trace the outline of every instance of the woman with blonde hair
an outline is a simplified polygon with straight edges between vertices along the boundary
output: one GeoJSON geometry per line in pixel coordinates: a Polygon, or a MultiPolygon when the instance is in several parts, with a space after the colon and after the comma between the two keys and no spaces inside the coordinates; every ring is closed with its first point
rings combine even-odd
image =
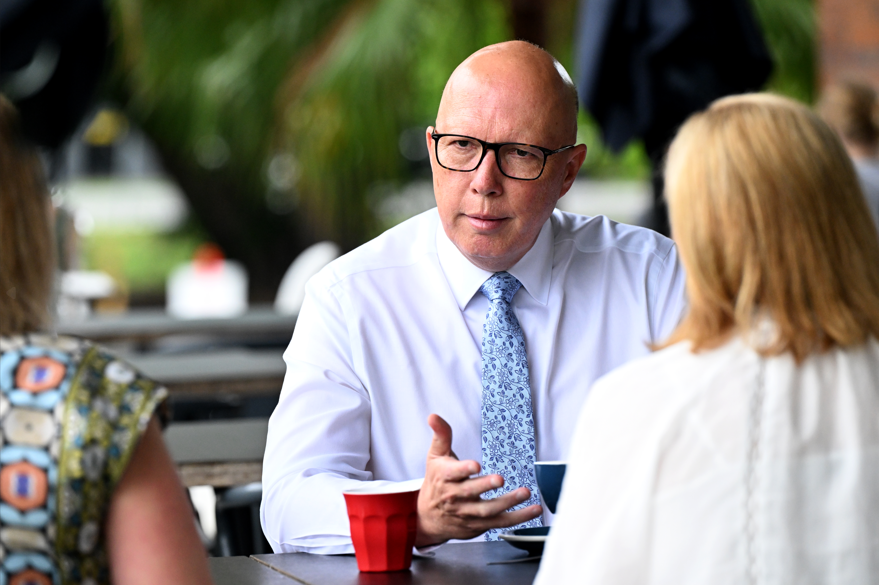
{"type": "Polygon", "coordinates": [[[822,583],[868,584],[879,576],[879,342],[879,242],[849,158],[833,131],[805,106],[775,95],[754,94],[723,98],[685,123],[671,146],[665,171],[672,227],[687,274],[688,314],[664,346],[648,357],[629,363],[596,382],[581,414],[571,448],[563,491],[536,583],[657,584],[822,583]]]}
{"type": "Polygon", "coordinates": [[[0,94],[0,584],[179,585],[210,584],[206,556],[194,527],[193,515],[166,449],[154,413],[167,392],[101,347],[82,340],[48,334],[54,275],[54,250],[50,219],[51,209],[39,159],[33,149],[21,139],[13,106],[0,94]]]}

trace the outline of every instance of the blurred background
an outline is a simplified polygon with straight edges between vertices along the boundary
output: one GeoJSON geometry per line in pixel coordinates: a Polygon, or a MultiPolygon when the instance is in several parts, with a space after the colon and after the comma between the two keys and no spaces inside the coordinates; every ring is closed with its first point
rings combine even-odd
{"type": "Polygon", "coordinates": [[[846,78],[879,85],[879,0],[248,0],[3,0],[0,4],[0,88],[20,109],[25,130],[41,147],[55,206],[60,269],[57,330],[106,342],[138,368],[169,387],[169,425],[164,435],[201,518],[205,545],[219,555],[268,552],[256,519],[267,419],[277,401],[285,369],[281,355],[292,334],[306,279],[331,259],[434,204],[424,132],[433,122],[444,85],[453,68],[479,47],[510,39],[526,39],[546,48],[568,69],[580,91],[579,140],[590,148],[579,177],[559,208],[664,230],[659,169],[666,144],[685,117],[721,95],[765,88],[813,104],[824,86],[846,78]]]}
{"type": "MultiPolygon", "coordinates": [[[[73,98],[88,104],[71,135],[46,137],[50,174],[58,204],[70,212],[72,233],[65,259],[70,268],[103,271],[115,281],[115,294],[94,304],[97,310],[120,310],[128,306],[165,305],[166,280],[174,267],[191,259],[201,243],[212,242],[247,269],[249,302],[273,302],[284,273],[299,253],[312,243],[330,239],[345,252],[413,214],[433,206],[423,131],[433,121],[446,78],[462,59],[483,45],[519,37],[544,45],[577,79],[575,59],[580,5],[576,0],[256,0],[241,3],[224,0],[110,0],[103,4],[107,31],[86,9],[100,11],[102,3],[91,0],[64,2],[10,0],[4,4],[4,24],[26,19],[13,11],[32,12],[31,35],[68,26],[67,37],[86,27],[89,43],[41,43],[34,59],[89,61],[68,77],[52,102],[39,104],[45,111],[73,98]],[[69,15],[78,3],[82,14],[69,15]],[[105,35],[103,56],[98,37],[105,35]],[[46,18],[55,9],[59,18],[46,18]]],[[[648,203],[649,162],[642,140],[633,140],[616,153],[603,145],[599,126],[584,111],[580,118],[580,139],[590,147],[581,177],[598,183],[591,188],[577,187],[564,205],[589,214],[603,213],[631,223],[648,203]]],[[[811,102],[816,91],[817,6],[809,0],[752,0],[753,10],[775,63],[767,88],[811,102]]],[[[11,96],[28,117],[27,93],[20,90],[11,96]]],[[[31,126],[58,121],[45,114],[31,126]]],[[[843,7],[857,2],[825,2],[843,7]]],[[[3,30],[4,45],[14,40],[3,30]]]]}

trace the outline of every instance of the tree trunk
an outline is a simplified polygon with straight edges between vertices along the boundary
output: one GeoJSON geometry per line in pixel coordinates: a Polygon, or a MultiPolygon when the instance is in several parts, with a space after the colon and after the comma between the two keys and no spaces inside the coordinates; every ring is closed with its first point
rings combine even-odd
{"type": "Polygon", "coordinates": [[[511,22],[514,38],[531,42],[545,49],[547,40],[546,29],[546,16],[549,0],[508,0],[511,22]]]}
{"type": "Polygon", "coordinates": [[[240,261],[247,268],[249,279],[249,297],[251,302],[273,302],[279,284],[286,270],[298,254],[317,238],[317,234],[310,234],[300,217],[294,212],[283,215],[274,214],[266,207],[262,193],[253,193],[254,185],[260,185],[259,181],[247,181],[227,171],[228,166],[213,172],[199,166],[194,161],[157,140],[157,136],[153,134],[164,168],[181,187],[196,217],[215,243],[220,246],[228,258],[240,261]]]}

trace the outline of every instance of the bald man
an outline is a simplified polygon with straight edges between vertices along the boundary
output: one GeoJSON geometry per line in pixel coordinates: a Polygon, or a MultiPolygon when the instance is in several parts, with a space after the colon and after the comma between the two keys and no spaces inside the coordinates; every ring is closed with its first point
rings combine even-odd
{"type": "Polygon", "coordinates": [[[475,538],[495,539],[504,528],[550,522],[535,492],[534,461],[565,459],[578,412],[594,379],[649,350],[647,346],[671,333],[683,310],[683,278],[673,242],[651,231],[618,224],[602,216],[591,218],[555,211],[556,202],[569,190],[586,156],[586,145],[576,143],[577,92],[563,67],[545,51],[520,41],[485,47],[457,67],[445,87],[435,125],[426,129],[437,207],[397,226],[329,265],[310,281],[293,338],[284,356],[288,367],[279,403],[270,421],[263,475],[262,527],[275,552],[353,553],[342,492],[368,482],[391,489],[419,483],[417,547],[475,538]]]}

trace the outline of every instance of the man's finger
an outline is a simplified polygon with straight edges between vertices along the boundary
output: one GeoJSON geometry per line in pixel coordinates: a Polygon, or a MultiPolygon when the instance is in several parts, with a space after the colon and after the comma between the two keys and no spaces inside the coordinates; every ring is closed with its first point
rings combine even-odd
{"type": "MultiPolygon", "coordinates": [[[[473,499],[466,501],[462,501],[457,508],[457,512],[460,516],[478,518],[492,518],[500,515],[515,506],[527,501],[530,496],[528,491],[521,488],[502,495],[496,498],[485,500],[473,499]]],[[[542,509],[538,504],[535,508],[542,509]]]]}
{"type": "Polygon", "coordinates": [[[436,414],[430,414],[427,420],[428,424],[434,432],[430,448],[428,453],[428,457],[442,457],[453,456],[452,447],[452,430],[450,426],[443,418],[436,414]]]}
{"type": "Polygon", "coordinates": [[[493,527],[500,528],[505,528],[515,526],[542,515],[542,507],[539,505],[533,505],[522,509],[503,513],[495,517],[495,521],[493,527]]]}
{"type": "Polygon", "coordinates": [[[475,499],[480,497],[484,493],[502,487],[504,483],[503,479],[500,475],[492,474],[493,475],[480,476],[461,482],[458,488],[461,499],[475,499]]]}
{"type": "Polygon", "coordinates": [[[435,476],[443,481],[450,482],[461,482],[469,479],[475,474],[479,472],[479,464],[474,460],[456,461],[447,460],[441,461],[436,461],[432,462],[436,469],[435,476]]]}
{"type": "Polygon", "coordinates": [[[469,527],[479,530],[481,532],[493,528],[506,528],[520,524],[536,518],[542,514],[542,508],[538,505],[533,505],[521,509],[506,511],[491,515],[469,516],[467,523],[469,527]]]}

